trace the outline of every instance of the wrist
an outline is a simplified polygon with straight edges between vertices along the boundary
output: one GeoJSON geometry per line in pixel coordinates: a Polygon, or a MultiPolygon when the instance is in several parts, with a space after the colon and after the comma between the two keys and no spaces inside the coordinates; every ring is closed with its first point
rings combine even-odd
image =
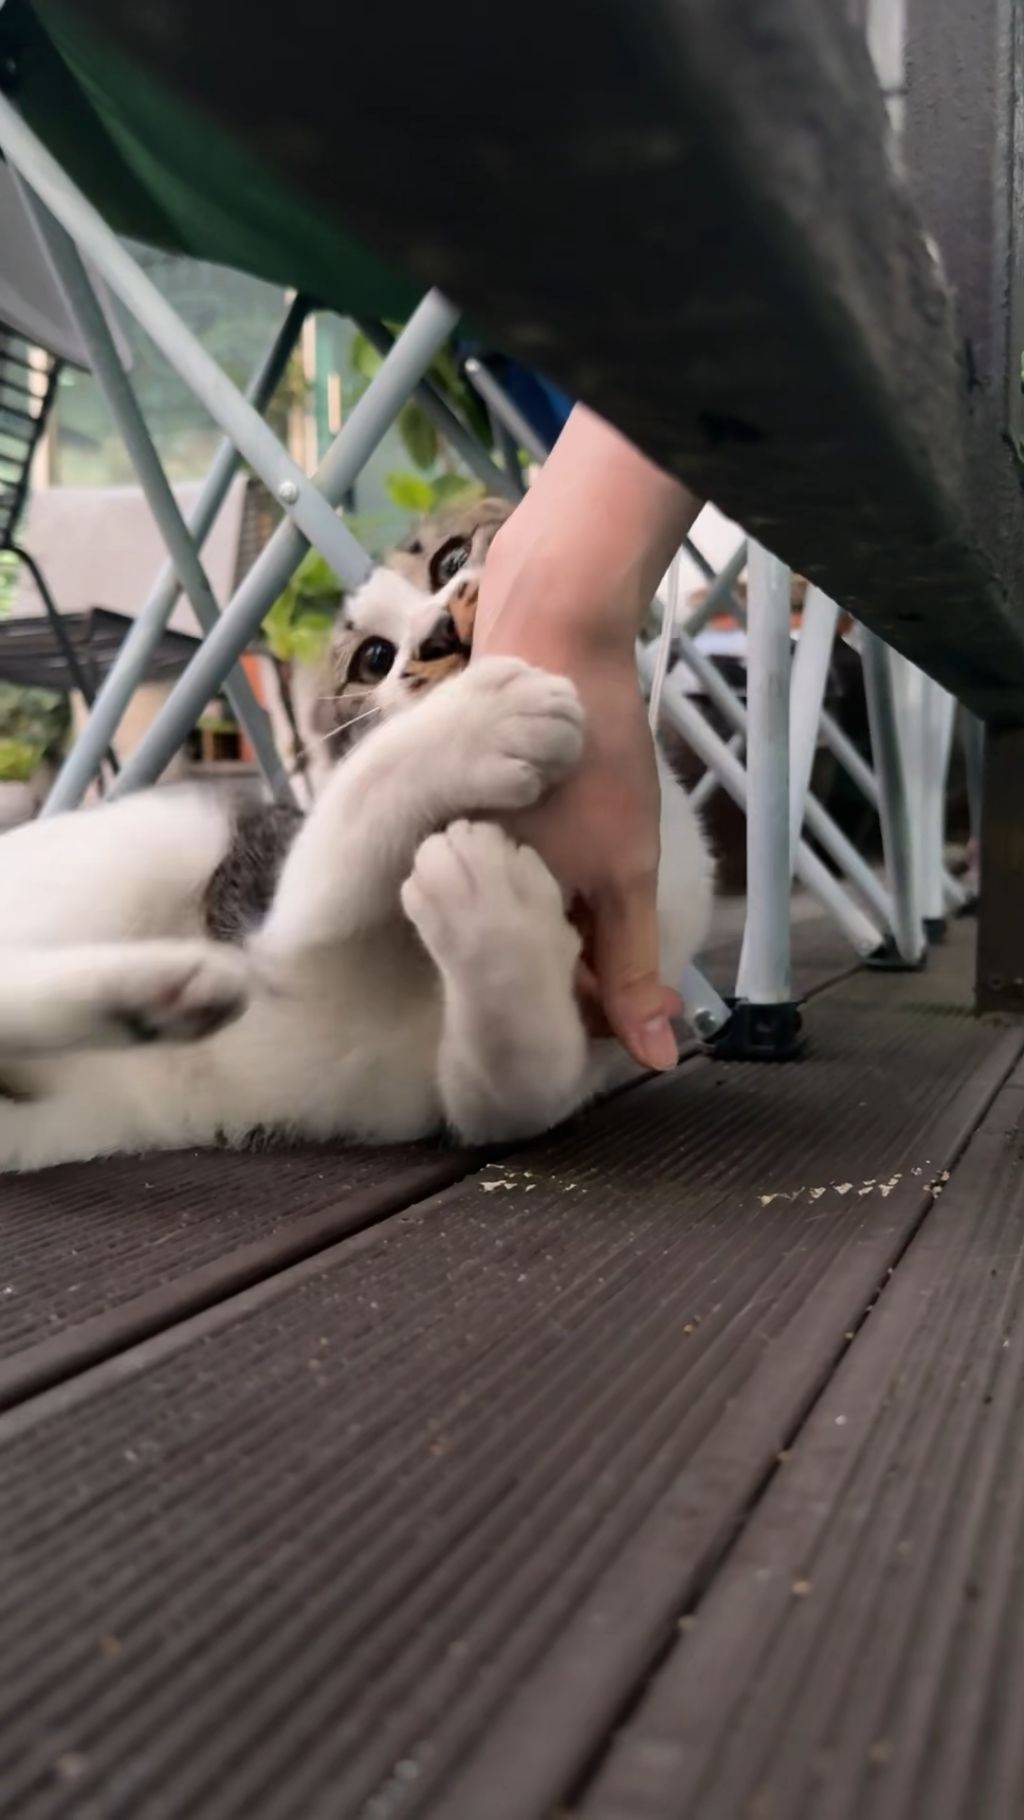
{"type": "Polygon", "coordinates": [[[636,635],[649,603],[637,570],[610,575],[598,552],[582,555],[578,548],[569,564],[558,550],[546,551],[535,543],[529,551],[495,541],[487,559],[476,618],[474,649],[492,654],[515,654],[548,668],[571,669],[568,659],[626,659],[632,664],[636,635]]]}

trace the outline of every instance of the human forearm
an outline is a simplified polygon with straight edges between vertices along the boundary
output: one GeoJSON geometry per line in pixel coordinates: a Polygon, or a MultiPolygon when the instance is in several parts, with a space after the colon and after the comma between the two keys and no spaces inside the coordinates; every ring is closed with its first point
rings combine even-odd
{"type": "Polygon", "coordinates": [[[580,405],[573,412],[541,474],[494,544],[485,572],[476,633],[490,652],[511,651],[556,668],[560,645],[568,656],[583,643],[595,652],[605,645],[617,655],[629,650],[669,562],[700,509],[700,501],[652,463],[614,429],[580,405]]]}

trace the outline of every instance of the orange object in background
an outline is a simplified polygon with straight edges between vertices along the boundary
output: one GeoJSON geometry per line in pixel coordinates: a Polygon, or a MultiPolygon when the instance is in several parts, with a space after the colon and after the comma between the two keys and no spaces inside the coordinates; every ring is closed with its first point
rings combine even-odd
{"type": "MultiPolygon", "coordinates": [[[[266,708],[263,675],[263,667],[256,653],[244,653],[241,659],[242,668],[249,681],[254,695],[261,706],[266,708]]],[[[239,758],[246,763],[255,763],[255,754],[243,730],[239,727],[238,732],[239,748],[239,758]]]]}

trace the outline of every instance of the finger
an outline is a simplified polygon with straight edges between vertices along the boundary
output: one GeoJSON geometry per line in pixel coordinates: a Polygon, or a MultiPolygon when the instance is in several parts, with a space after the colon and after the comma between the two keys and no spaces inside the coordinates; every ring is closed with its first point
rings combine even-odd
{"type": "Polygon", "coordinates": [[[682,1019],[685,1015],[685,1008],[683,1000],[679,993],[670,987],[663,986],[663,1007],[667,1016],[672,1020],[682,1019]]]}
{"type": "MultiPolygon", "coordinates": [[[[603,1009],[600,997],[600,990],[596,977],[584,960],[580,959],[576,967],[575,990],[580,1013],[587,1033],[592,1039],[606,1039],[614,1035],[603,1009]]],[[[672,1021],[681,1020],[685,1016],[684,1004],[679,994],[670,987],[662,986],[662,1002],[665,1015],[672,1021]]]]}
{"type": "Polygon", "coordinates": [[[639,1063],[654,1070],[666,1070],[676,1065],[679,1050],[666,1012],[660,975],[655,874],[618,889],[604,893],[594,904],[593,963],[604,1011],[613,1032],[639,1063]]]}

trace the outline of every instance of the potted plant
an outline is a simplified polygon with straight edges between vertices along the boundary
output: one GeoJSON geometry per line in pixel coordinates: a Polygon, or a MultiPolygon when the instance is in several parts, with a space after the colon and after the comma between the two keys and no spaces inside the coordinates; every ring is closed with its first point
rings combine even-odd
{"type": "Polygon", "coordinates": [[[69,712],[67,698],[48,690],[0,682],[0,828],[12,826],[33,816],[45,791],[50,774],[50,760],[58,758],[63,748],[69,724],[69,712]]]}

